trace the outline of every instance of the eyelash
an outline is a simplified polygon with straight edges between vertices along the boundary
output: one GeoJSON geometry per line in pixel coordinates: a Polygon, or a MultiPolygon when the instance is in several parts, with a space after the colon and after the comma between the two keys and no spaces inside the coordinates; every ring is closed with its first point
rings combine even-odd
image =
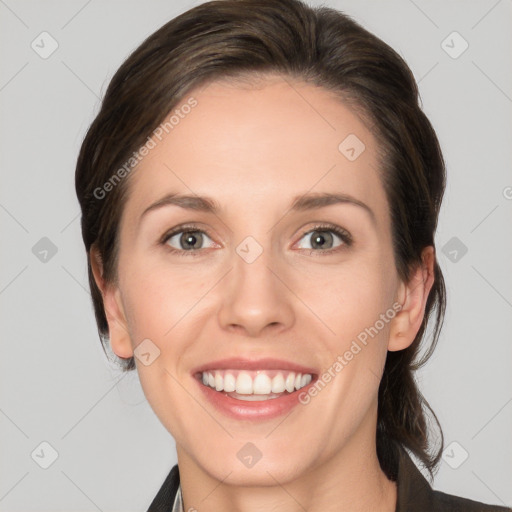
{"type": "MultiPolygon", "coordinates": [[[[326,232],[332,232],[340,238],[343,244],[336,248],[327,250],[301,249],[303,251],[308,251],[308,255],[329,255],[352,246],[353,242],[352,236],[345,230],[334,225],[324,224],[318,224],[304,232],[299,240],[301,240],[305,235],[310,234],[315,231],[326,232]]],[[[160,240],[160,244],[165,246],[168,251],[179,256],[192,257],[200,256],[202,249],[185,251],[173,248],[167,244],[168,240],[177,234],[184,233],[195,233],[197,232],[205,234],[212,240],[214,239],[207,230],[201,229],[193,225],[181,225],[164,234],[160,240]]]]}

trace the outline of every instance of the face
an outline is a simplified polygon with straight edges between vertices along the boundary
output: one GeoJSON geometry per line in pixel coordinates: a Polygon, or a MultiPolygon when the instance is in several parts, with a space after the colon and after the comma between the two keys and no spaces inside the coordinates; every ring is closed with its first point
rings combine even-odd
{"type": "Polygon", "coordinates": [[[250,483],[272,484],[284,482],[333,461],[344,451],[345,455],[372,445],[375,437],[378,387],[397,317],[396,303],[403,303],[403,287],[396,273],[392,246],[389,207],[379,175],[376,139],[355,113],[324,89],[275,77],[255,87],[216,82],[190,92],[183,104],[192,96],[198,103],[167,133],[153,138],[155,144],[130,177],[130,192],[120,223],[119,281],[106,300],[113,349],[119,356],[130,357],[141,342],[146,355],[135,360],[144,392],[159,419],[176,440],[179,461],[198,468],[215,478],[236,484],[250,483]],[[211,369],[215,388],[215,369],[227,380],[231,368],[235,382],[262,374],[255,395],[263,394],[268,382],[280,388],[279,372],[289,384],[292,369],[312,376],[299,379],[301,390],[255,401],[240,400],[204,385],[196,376],[197,369],[211,369]],[[176,202],[176,195],[193,196],[176,202]]]}

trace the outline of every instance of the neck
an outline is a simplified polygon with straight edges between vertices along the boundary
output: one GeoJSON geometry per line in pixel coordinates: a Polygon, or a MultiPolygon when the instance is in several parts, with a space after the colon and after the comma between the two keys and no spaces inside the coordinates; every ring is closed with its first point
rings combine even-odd
{"type": "Polygon", "coordinates": [[[328,459],[323,459],[317,465],[311,466],[291,480],[280,482],[273,478],[271,485],[231,485],[225,481],[219,480],[208,473],[177,443],[177,449],[184,510],[207,510],[213,512],[229,510],[235,512],[260,512],[268,510],[278,510],[286,512],[359,512],[371,510],[377,512],[395,512],[397,496],[396,483],[387,479],[379,464],[376,451],[374,422],[370,422],[369,429],[360,429],[343,448],[328,459]]]}

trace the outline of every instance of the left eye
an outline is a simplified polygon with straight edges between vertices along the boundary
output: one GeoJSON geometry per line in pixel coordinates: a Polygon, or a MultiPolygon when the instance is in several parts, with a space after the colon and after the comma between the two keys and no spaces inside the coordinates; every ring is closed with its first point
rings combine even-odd
{"type": "Polygon", "coordinates": [[[311,231],[310,231],[303,236],[303,238],[308,238],[312,241],[309,242],[309,247],[298,247],[304,249],[332,249],[341,245],[348,242],[344,240],[342,234],[337,234],[334,230],[330,229],[316,229],[311,231]],[[339,239],[341,243],[334,247],[333,244],[335,238],[339,239]]]}
{"type": "Polygon", "coordinates": [[[188,251],[193,250],[197,250],[202,248],[201,246],[205,237],[209,240],[213,242],[209,236],[202,231],[197,230],[195,231],[181,231],[175,234],[168,236],[165,242],[175,249],[188,251]],[[173,239],[177,239],[178,247],[172,246],[171,242],[173,239]]]}

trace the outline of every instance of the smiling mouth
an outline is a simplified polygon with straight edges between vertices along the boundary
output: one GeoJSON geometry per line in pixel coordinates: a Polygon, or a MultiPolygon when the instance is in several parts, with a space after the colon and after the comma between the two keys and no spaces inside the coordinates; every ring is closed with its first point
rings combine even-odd
{"type": "Polygon", "coordinates": [[[195,378],[200,381],[203,385],[232,398],[244,401],[260,401],[271,400],[295,393],[316,379],[316,375],[311,373],[304,373],[281,369],[252,370],[229,369],[213,369],[195,373],[195,378]]]}

